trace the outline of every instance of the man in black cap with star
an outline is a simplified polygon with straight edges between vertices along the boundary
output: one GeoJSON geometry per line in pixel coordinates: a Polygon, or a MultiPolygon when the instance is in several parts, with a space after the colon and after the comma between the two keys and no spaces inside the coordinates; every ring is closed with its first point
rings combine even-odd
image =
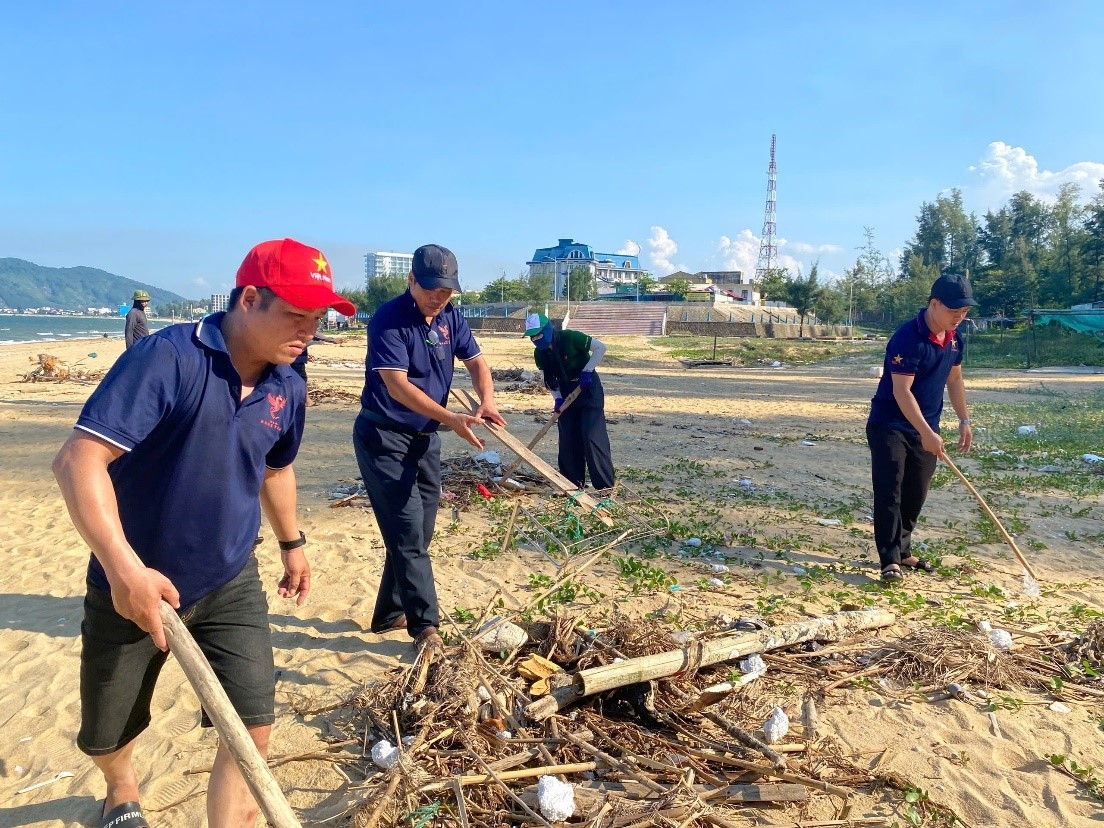
{"type": "Polygon", "coordinates": [[[944,442],[939,432],[945,387],[959,420],[958,451],[967,452],[972,446],[972,433],[962,372],[963,342],[957,328],[967,316],[970,307],[976,305],[970,284],[964,276],[945,272],[932,286],[928,305],[914,318],[898,328],[887,344],[883,373],[871,406],[866,430],[872,461],[874,533],[883,582],[891,583],[903,579],[902,567],[932,572],[934,565],[911,552],[911,535],[925,501],[938,458],[944,454],[944,442]]]}
{"type": "Polygon", "coordinates": [[[495,405],[491,372],[464,318],[450,302],[452,294],[461,292],[456,257],[447,248],[430,244],[414,252],[407,292],[381,306],[369,321],[366,381],[361,398],[362,410],[354,425],[354,448],[361,473],[386,549],[384,567],[371,624],[373,633],[407,629],[417,647],[440,647],[438,604],[428,548],[434,528],[441,490],[439,426],[445,425],[474,446],[484,447],[472,428],[487,421],[506,426],[495,405]],[[456,359],[463,361],[481,403],[473,414],[453,412],[446,408],[456,359]]]}

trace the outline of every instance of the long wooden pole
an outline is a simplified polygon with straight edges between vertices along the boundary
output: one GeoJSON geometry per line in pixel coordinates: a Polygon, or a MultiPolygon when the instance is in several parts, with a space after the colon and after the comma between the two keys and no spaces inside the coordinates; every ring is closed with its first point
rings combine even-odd
{"type": "MultiPolygon", "coordinates": [[[[553,413],[549,420],[528,443],[527,447],[531,452],[537,445],[557,422],[564,412],[578,397],[583,389],[578,385],[563,401],[559,411],[553,413]]],[[[503,479],[510,477],[523,462],[523,458],[519,455],[515,460],[502,474],[503,479]]]]}
{"type": "Polygon", "coordinates": [[[673,675],[685,671],[811,640],[840,640],[863,630],[889,626],[895,621],[895,615],[887,610],[874,609],[838,613],[826,617],[785,624],[759,631],[722,636],[691,645],[686,648],[630,659],[581,671],[574,675],[571,689],[558,690],[528,705],[525,710],[527,716],[535,720],[543,720],[579,698],[619,687],[673,675]]]}
{"type": "Polygon", "coordinates": [[[1020,550],[1012,537],[978,491],[964,475],[953,461],[944,453],[941,457],[951,470],[963,483],[976,500],[984,512],[995,525],[1005,541],[1010,547],[1018,560],[1032,579],[1038,581],[1038,577],[1020,550]]]}
{"type": "Polygon", "coordinates": [[[301,824],[282,793],[271,772],[230,701],[205,657],[181,619],[170,605],[163,601],[160,605],[160,615],[171,651],[176,657],[219,735],[234,757],[250,790],[269,824],[275,828],[301,828],[301,824]]]}

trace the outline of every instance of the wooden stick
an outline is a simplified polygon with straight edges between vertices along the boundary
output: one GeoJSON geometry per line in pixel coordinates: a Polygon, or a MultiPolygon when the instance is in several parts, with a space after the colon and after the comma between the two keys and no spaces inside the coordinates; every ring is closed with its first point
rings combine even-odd
{"type": "Polygon", "coordinates": [[[219,734],[236,761],[247,785],[268,822],[275,828],[301,828],[301,824],[282,793],[263,758],[199,647],[174,609],[166,601],[161,601],[159,611],[170,649],[176,658],[219,734]]]}
{"type": "MultiPolygon", "coordinates": [[[[604,763],[592,761],[521,769],[497,774],[498,779],[503,780],[530,778],[536,776],[578,773],[596,770],[601,767],[606,767],[604,763]]],[[[459,776],[447,781],[430,782],[418,790],[425,792],[439,790],[451,786],[455,780],[462,786],[479,785],[496,782],[495,778],[487,774],[472,774],[459,776]]]]}
{"type": "MultiPolygon", "coordinates": [[[[558,421],[562,414],[578,397],[583,389],[578,385],[563,401],[558,412],[554,412],[549,419],[527,445],[528,450],[532,451],[548,432],[558,421]]],[[[524,461],[520,454],[515,460],[502,474],[503,479],[510,477],[524,461]]]]}
{"type": "Polygon", "coordinates": [[[761,775],[780,779],[784,781],[796,783],[847,799],[852,795],[854,791],[819,780],[775,769],[769,766],[761,765],[736,758],[696,749],[686,745],[683,749],[687,752],[697,756],[721,763],[760,773],[761,775]]]}
{"type": "Polygon", "coordinates": [[[700,653],[693,653],[687,648],[646,656],[584,670],[574,674],[573,685],[579,695],[589,695],[611,689],[680,673],[694,665],[705,666],[811,640],[840,640],[863,630],[892,625],[895,615],[887,610],[873,609],[837,613],[831,616],[786,624],[753,632],[718,637],[699,643],[700,653]]]}
{"type": "Polygon", "coordinates": [[[1015,541],[986,502],[983,497],[959,469],[955,463],[945,453],[940,456],[954,474],[960,479],[977,501],[983,511],[994,524],[1003,538],[1013,551],[1017,559],[1032,579],[1038,581],[1038,577],[1018,547],[1015,541]]]}
{"type": "MultiPolygon", "coordinates": [[[[517,516],[521,505],[520,500],[515,500],[500,550],[500,554],[505,554],[509,546],[517,516]]],[[[504,479],[507,475],[503,475],[504,479]]]]}

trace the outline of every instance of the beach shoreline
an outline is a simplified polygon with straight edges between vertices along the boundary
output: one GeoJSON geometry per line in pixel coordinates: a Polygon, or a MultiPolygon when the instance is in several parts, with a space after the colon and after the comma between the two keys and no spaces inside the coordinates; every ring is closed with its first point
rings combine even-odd
{"type": "MultiPolygon", "coordinates": [[[[832,607],[811,601],[796,571],[847,564],[838,586],[885,603],[885,591],[862,592],[877,574],[864,507],[869,499],[869,458],[862,429],[875,381],[869,375],[869,354],[850,362],[762,371],[727,368],[691,371],[642,338],[612,337],[602,372],[614,461],[630,489],[656,494],[681,531],[652,562],[676,577],[682,589],[631,595],[613,562],[597,563],[582,579],[609,604],[640,617],[665,605],[689,619],[760,613],[765,595],[781,595],[780,619],[827,613],[832,607]],[[702,562],[681,545],[690,532],[728,534],[746,540],[721,549],[733,570],[722,589],[702,585],[702,562]],[[758,496],[721,500],[719,491],[737,490],[744,479],[758,496]],[[817,522],[831,506],[847,519],[837,524],[817,522]]],[[[12,546],[0,588],[0,654],[7,664],[0,705],[0,825],[94,826],[104,789],[99,772],[72,744],[79,722],[78,669],[86,550],[72,526],[49,467],[95,383],[20,381],[43,351],[89,366],[87,341],[0,343],[0,500],[12,546]],[[73,773],[27,793],[17,792],[61,773],[73,773]]],[[[299,608],[274,596],[280,557],[266,525],[258,555],[269,596],[276,657],[278,717],[271,746],[274,756],[310,752],[332,736],[326,714],[295,711],[324,710],[412,659],[409,639],[402,633],[374,636],[368,629],[383,553],[373,516],[363,502],[330,509],[334,492],[357,483],[350,431],[359,406],[334,396],[309,409],[303,446],[296,462],[300,513],[315,581],[310,600],[299,608]]],[[[876,762],[907,776],[973,826],[1090,826],[1103,812],[1074,781],[1048,768],[1044,756],[1062,752],[1087,765],[1104,766],[1104,732],[1094,706],[1070,701],[1071,713],[1054,712],[1044,703],[997,711],[1004,737],[993,737],[986,714],[957,703],[927,703],[906,695],[858,686],[840,688],[821,708],[821,726],[855,761],[876,762]]],[[[934,545],[962,535],[971,539],[967,554],[981,566],[973,581],[1000,591],[1001,600],[971,594],[973,586],[954,577],[910,574],[903,595],[921,595],[918,606],[955,603],[999,623],[1015,604],[1046,618],[1066,618],[1071,604],[1104,612],[1104,562],[1094,541],[1104,509],[1100,496],[1029,491],[1017,500],[994,488],[994,509],[1025,524],[1018,534],[1045,590],[1037,602],[1023,596],[1023,576],[1002,541],[976,543],[977,508],[963,488],[949,484],[932,490],[921,534],[934,545]]],[[[195,828],[205,825],[202,792],[216,737],[198,727],[199,705],[173,658],[169,660],[154,698],[153,726],[139,737],[137,753],[143,801],[150,823],[195,828]]],[[[480,612],[497,593],[509,611],[534,596],[531,575],[555,575],[548,558],[525,547],[485,560],[472,555],[483,543],[502,539],[503,520],[478,497],[454,514],[442,509],[432,550],[442,610],[480,612]]],[[[1104,375],[966,370],[971,403],[1013,406],[1048,397],[1079,399],[1104,392],[1104,375]]],[[[300,761],[278,766],[274,775],[306,825],[336,819],[356,793],[331,761],[300,761]]],[[[363,380],[364,339],[354,338],[339,345],[315,344],[308,370],[313,386],[358,396],[363,380]]],[[[511,433],[528,443],[552,409],[549,395],[505,391],[495,391],[511,433]]],[[[520,337],[476,334],[492,368],[532,367],[532,347],[520,337]]],[[[866,788],[852,799],[852,816],[885,816],[902,824],[900,793],[866,788]]],[[[110,337],[97,346],[94,368],[106,368],[123,352],[122,338],[110,337]]],[[[758,824],[793,825],[796,811],[757,807],[758,824]]],[[[829,796],[817,795],[802,818],[831,819],[834,807],[829,796]]],[[[995,423],[984,423],[979,453],[1004,444],[995,423]]],[[[444,434],[442,457],[474,453],[456,435],[444,434]]],[[[555,463],[554,432],[539,445],[538,453],[555,463]]],[[[900,632],[923,615],[901,608],[900,632]]],[[[966,458],[967,474],[980,473],[977,458],[966,458]]]]}

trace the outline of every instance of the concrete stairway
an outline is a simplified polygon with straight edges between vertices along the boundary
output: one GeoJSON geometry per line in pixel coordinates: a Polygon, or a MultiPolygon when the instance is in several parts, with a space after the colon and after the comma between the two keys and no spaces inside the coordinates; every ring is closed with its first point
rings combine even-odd
{"type": "Polygon", "coordinates": [[[578,330],[593,336],[625,335],[664,336],[667,306],[663,303],[649,302],[626,302],[600,301],[583,303],[573,306],[573,313],[568,319],[565,327],[578,330]]]}

